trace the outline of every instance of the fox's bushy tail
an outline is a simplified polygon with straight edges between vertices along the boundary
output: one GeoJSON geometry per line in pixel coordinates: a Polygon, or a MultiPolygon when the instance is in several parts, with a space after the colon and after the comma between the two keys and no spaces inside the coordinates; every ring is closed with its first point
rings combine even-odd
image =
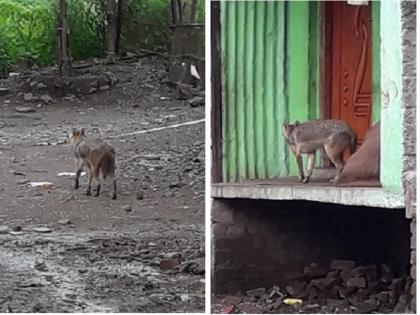
{"type": "Polygon", "coordinates": [[[357,148],[357,135],[354,131],[350,137],[350,142],[349,149],[351,154],[354,154],[357,148]]]}

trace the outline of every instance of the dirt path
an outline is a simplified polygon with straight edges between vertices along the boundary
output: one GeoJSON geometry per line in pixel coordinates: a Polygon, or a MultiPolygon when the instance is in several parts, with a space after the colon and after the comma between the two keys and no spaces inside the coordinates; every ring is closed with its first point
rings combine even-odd
{"type": "MultiPolygon", "coordinates": [[[[178,100],[176,91],[163,82],[165,78],[165,62],[158,58],[150,58],[131,63],[93,67],[88,71],[109,71],[119,80],[111,89],[86,96],[53,97],[53,103],[42,105],[41,101],[25,102],[22,93],[11,93],[0,97],[0,176],[0,224],[8,227],[15,232],[0,234],[0,311],[26,312],[30,311],[73,312],[103,311],[108,312],[204,312],[204,274],[173,268],[166,271],[159,269],[160,261],[169,253],[178,253],[183,263],[204,257],[204,123],[119,138],[122,134],[196,120],[204,118],[204,107],[190,107],[185,100],[178,100]],[[117,153],[119,196],[118,200],[111,200],[109,184],[104,187],[102,195],[98,198],[85,196],[86,176],[82,177],[82,188],[73,191],[73,179],[56,176],[62,172],[75,172],[70,147],[65,141],[71,127],[86,127],[90,136],[114,137],[110,140],[117,153]],[[53,189],[30,188],[29,181],[48,181],[53,183],[53,189]],[[17,113],[16,106],[29,106],[36,111],[31,113],[17,113]],[[43,234],[34,231],[33,227],[47,227],[52,232],[43,234]]],[[[15,88],[16,82],[11,79],[3,81],[0,85],[15,88]]]]}

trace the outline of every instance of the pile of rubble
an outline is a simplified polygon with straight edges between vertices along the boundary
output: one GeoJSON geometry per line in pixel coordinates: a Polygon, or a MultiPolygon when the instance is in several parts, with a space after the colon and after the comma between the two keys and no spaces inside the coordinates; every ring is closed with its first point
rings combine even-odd
{"type": "Polygon", "coordinates": [[[293,281],[286,288],[287,293],[296,298],[300,298],[309,302],[321,304],[340,309],[351,307],[361,313],[367,313],[375,311],[384,312],[391,312],[395,310],[403,313],[408,302],[408,295],[403,293],[409,292],[409,281],[404,278],[396,278],[395,271],[390,264],[356,266],[355,262],[351,260],[333,260],[329,268],[323,267],[314,263],[304,269],[302,273],[294,275],[290,275],[293,281]]]}
{"type": "Polygon", "coordinates": [[[245,296],[224,296],[220,302],[221,309],[213,311],[224,313],[378,313],[404,313],[408,306],[410,297],[409,293],[410,283],[410,278],[396,277],[395,269],[389,264],[357,266],[356,262],[351,260],[333,260],[329,266],[323,266],[313,263],[304,268],[302,272],[290,272],[284,276],[291,282],[286,287],[282,288],[275,286],[269,289],[259,288],[247,291],[245,296]]]}

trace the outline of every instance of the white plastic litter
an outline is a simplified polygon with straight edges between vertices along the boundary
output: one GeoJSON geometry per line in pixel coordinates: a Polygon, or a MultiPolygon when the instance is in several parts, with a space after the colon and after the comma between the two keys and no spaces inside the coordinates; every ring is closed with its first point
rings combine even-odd
{"type": "Polygon", "coordinates": [[[48,188],[52,187],[53,183],[49,182],[31,182],[29,183],[31,187],[39,187],[48,188]]]}
{"type": "MultiPolygon", "coordinates": [[[[76,174],[75,172],[60,172],[62,173],[58,173],[57,176],[60,177],[66,177],[73,178],[77,175],[76,174]]],[[[86,172],[82,172],[81,175],[82,176],[86,175],[86,172]]]]}
{"type": "Polygon", "coordinates": [[[199,80],[200,80],[200,76],[198,72],[196,67],[192,64],[191,64],[190,68],[190,72],[192,76],[199,80]]]}

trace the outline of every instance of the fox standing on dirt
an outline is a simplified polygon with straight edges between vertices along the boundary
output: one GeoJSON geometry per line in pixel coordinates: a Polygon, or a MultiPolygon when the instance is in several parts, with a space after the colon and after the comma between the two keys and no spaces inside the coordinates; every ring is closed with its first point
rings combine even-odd
{"type": "Polygon", "coordinates": [[[297,121],[293,124],[283,124],[283,134],[294,155],[295,155],[299,170],[299,182],[307,183],[312,175],[314,164],[316,150],[323,148],[333,164],[335,165],[337,172],[336,179],[344,167],[342,154],[348,146],[352,155],[356,151],[357,135],[346,123],[340,120],[326,120],[320,119],[301,123],[297,121]],[[303,171],[302,154],[308,154],[307,171],[306,177],[303,171]]]}
{"type": "Polygon", "coordinates": [[[87,139],[85,131],[83,127],[81,130],[73,129],[70,135],[70,142],[73,146],[75,161],[77,170],[76,172],[74,188],[79,189],[79,178],[84,167],[87,167],[89,171],[88,187],[85,195],[91,195],[91,187],[93,179],[97,182],[97,187],[95,196],[99,196],[101,187],[99,179],[100,172],[104,180],[108,177],[113,178],[113,192],[112,199],[117,199],[117,187],[115,175],[115,151],[112,146],[101,139],[87,139]]]}

